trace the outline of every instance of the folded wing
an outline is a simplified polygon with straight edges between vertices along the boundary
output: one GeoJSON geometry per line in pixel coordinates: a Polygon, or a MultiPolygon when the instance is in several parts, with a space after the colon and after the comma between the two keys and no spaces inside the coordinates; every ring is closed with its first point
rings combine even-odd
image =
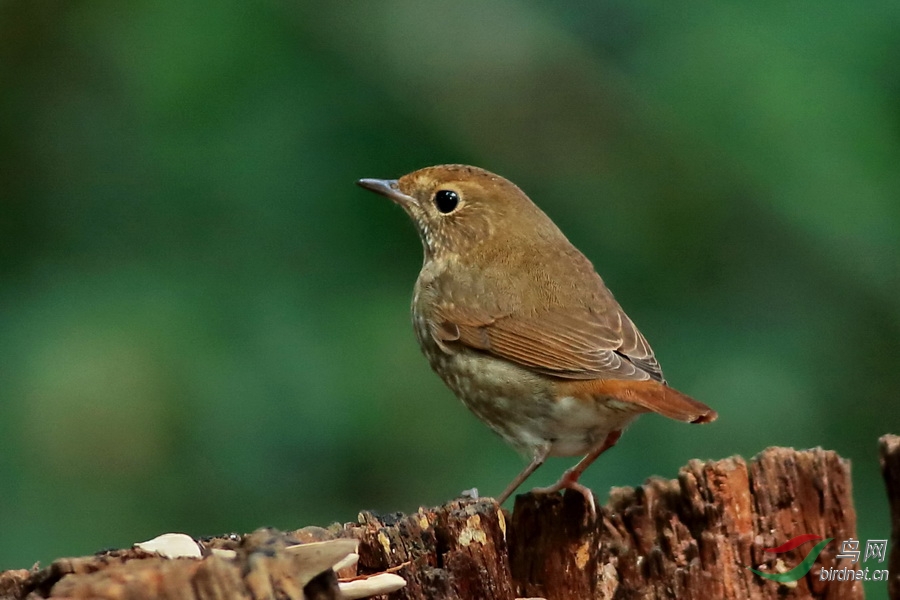
{"type": "Polygon", "coordinates": [[[506,359],[538,372],[566,379],[608,379],[664,381],[663,374],[650,346],[621,308],[602,316],[588,309],[550,309],[535,311],[527,315],[492,315],[471,310],[463,311],[451,305],[439,307],[435,315],[437,320],[435,334],[441,342],[456,342],[506,359]]]}

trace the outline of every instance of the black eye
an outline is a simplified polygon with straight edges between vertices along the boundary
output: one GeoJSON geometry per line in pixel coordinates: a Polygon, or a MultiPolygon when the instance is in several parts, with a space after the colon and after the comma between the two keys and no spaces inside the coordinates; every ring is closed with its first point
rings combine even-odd
{"type": "Polygon", "coordinates": [[[434,200],[435,205],[441,213],[446,214],[453,212],[457,207],[459,203],[459,197],[456,192],[449,190],[440,190],[435,193],[434,200]]]}

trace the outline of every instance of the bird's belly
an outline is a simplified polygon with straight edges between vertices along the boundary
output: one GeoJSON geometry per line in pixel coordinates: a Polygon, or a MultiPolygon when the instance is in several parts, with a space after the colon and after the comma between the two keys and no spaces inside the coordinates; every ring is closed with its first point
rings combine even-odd
{"type": "Polygon", "coordinates": [[[463,403],[485,423],[509,443],[522,451],[529,452],[550,443],[550,456],[576,456],[585,454],[602,442],[610,432],[626,426],[639,414],[625,405],[603,398],[558,397],[556,393],[557,379],[535,373],[505,360],[482,353],[463,349],[447,353],[435,345],[429,348],[423,343],[423,349],[432,367],[463,403]]]}

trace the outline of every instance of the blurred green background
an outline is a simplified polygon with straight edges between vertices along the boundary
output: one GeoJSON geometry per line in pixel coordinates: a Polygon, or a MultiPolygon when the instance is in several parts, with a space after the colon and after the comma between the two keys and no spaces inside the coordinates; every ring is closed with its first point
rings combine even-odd
{"type": "MultiPolygon", "coordinates": [[[[425,364],[409,326],[408,301],[422,258],[416,232],[398,207],[353,185],[359,177],[393,178],[426,165],[453,162],[477,164],[514,180],[547,212],[594,264],[653,345],[671,383],[720,411],[718,423],[698,428],[645,416],[582,479],[604,497],[609,486],[638,484],[651,474],[672,478],[687,459],[753,455],[769,445],[830,448],[852,459],[860,538],[886,538],[890,528],[877,459],[876,436],[900,429],[897,394],[900,383],[900,8],[898,2],[738,3],[471,1],[443,5],[402,0],[371,2],[60,2],[0,1],[0,569],[131,544],[171,530],[201,535],[353,520],[360,508],[394,511],[441,503],[469,487],[497,495],[525,462],[464,409],[425,364]]],[[[574,460],[553,459],[529,483],[548,485],[574,460]]]]}

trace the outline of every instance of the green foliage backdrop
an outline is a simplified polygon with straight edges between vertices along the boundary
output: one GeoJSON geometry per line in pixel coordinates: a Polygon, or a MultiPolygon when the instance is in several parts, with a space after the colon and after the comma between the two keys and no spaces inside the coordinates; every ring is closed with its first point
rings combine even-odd
{"type": "MultiPolygon", "coordinates": [[[[360,177],[394,177],[429,164],[463,162],[483,166],[518,182],[589,257],[654,346],[671,383],[719,410],[719,422],[696,428],[645,416],[583,478],[597,492],[657,475],[669,477],[690,457],[750,456],[769,445],[824,446],[852,459],[861,538],[885,538],[889,530],[876,456],[876,436],[900,429],[897,403],[900,373],[900,8],[897,2],[740,3],[472,1],[443,4],[396,0],[373,2],[67,2],[2,0],[0,15],[0,568],[136,542],[170,530],[202,534],[353,520],[358,509],[405,510],[443,502],[469,486],[496,495],[524,462],[460,406],[420,357],[408,320],[408,302],[422,254],[413,229],[399,208],[352,185],[360,177]]],[[[531,483],[549,484],[571,461],[552,460],[531,483]]]]}

